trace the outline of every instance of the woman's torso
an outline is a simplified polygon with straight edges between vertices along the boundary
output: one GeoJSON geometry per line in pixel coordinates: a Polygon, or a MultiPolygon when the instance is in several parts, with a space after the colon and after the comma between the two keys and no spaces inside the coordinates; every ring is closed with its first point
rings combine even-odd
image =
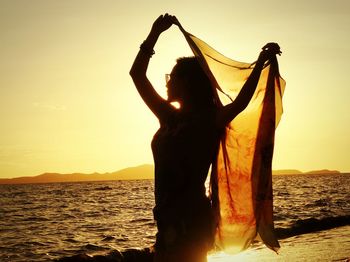
{"type": "Polygon", "coordinates": [[[197,203],[203,202],[201,200],[205,199],[205,188],[204,184],[208,173],[209,168],[216,154],[219,141],[219,131],[215,125],[215,111],[198,114],[186,114],[176,113],[171,117],[169,121],[164,121],[152,140],[152,148],[155,165],[155,198],[156,202],[155,213],[155,218],[161,214],[163,210],[178,212],[180,209],[187,213],[197,203]]]}

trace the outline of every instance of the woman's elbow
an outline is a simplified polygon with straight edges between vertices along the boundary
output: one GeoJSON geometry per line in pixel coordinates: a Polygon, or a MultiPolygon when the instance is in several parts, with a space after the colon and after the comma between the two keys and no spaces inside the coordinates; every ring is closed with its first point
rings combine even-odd
{"type": "Polygon", "coordinates": [[[129,72],[129,74],[132,78],[132,79],[136,80],[134,79],[144,79],[146,76],[145,72],[143,72],[143,71],[136,68],[132,67],[129,72]]]}
{"type": "Polygon", "coordinates": [[[136,69],[135,71],[134,67],[132,67],[129,72],[129,74],[133,79],[136,75],[136,69]]]}

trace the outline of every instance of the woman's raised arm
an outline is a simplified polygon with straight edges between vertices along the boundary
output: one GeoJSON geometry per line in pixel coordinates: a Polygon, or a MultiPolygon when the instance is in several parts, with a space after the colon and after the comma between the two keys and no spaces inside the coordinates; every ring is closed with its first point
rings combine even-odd
{"type": "Polygon", "coordinates": [[[280,48],[277,43],[269,43],[264,46],[262,51],[259,56],[255,66],[247,80],[236,98],[233,102],[227,105],[220,110],[218,114],[218,125],[221,126],[227,125],[230,122],[241,112],[247,107],[255,91],[263,68],[266,61],[270,59],[277,54],[281,54],[280,48]]]}
{"type": "Polygon", "coordinates": [[[139,93],[147,105],[156,116],[160,119],[168,113],[172,109],[171,105],[158,94],[153,87],[146,75],[147,68],[151,57],[154,53],[153,49],[161,33],[167,30],[173,24],[177,21],[175,17],[167,14],[159,16],[153,24],[152,28],[148,36],[145,41],[141,44],[140,49],[137,55],[130,71],[130,74],[139,93]]]}

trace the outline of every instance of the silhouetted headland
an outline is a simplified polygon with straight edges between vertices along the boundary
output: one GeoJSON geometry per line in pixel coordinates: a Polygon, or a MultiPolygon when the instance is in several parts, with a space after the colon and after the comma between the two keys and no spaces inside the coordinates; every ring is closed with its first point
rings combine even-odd
{"type": "Polygon", "coordinates": [[[81,173],[64,174],[54,173],[45,173],[37,176],[27,177],[23,177],[4,179],[0,179],[0,184],[19,184],[42,183],[70,182],[96,181],[122,180],[152,179],[153,178],[154,166],[149,164],[126,168],[115,172],[102,174],[98,173],[87,174],[81,173]]]}
{"type": "MultiPolygon", "coordinates": [[[[89,174],[79,173],[64,174],[56,173],[45,173],[37,176],[25,177],[12,178],[0,179],[0,184],[23,184],[46,183],[75,182],[94,181],[126,180],[153,179],[154,175],[154,166],[150,164],[145,164],[139,166],[126,168],[110,173],[93,173],[89,174]]],[[[301,175],[305,174],[312,175],[323,175],[327,174],[332,175],[341,174],[341,172],[337,170],[329,170],[327,169],[310,171],[308,172],[303,172],[296,169],[286,169],[282,170],[274,170],[272,175],[301,175]]]]}
{"type": "Polygon", "coordinates": [[[309,171],[307,172],[303,172],[299,170],[293,169],[285,169],[281,170],[275,170],[273,171],[273,175],[299,175],[306,174],[313,175],[313,174],[317,175],[324,174],[322,175],[329,174],[341,174],[341,172],[337,170],[330,170],[326,169],[309,171]]]}

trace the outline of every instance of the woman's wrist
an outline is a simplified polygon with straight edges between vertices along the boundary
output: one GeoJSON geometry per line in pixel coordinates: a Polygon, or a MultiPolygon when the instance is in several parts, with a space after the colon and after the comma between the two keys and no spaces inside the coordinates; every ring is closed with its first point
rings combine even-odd
{"type": "Polygon", "coordinates": [[[161,33],[156,30],[153,27],[150,32],[145,41],[154,47],[161,33]]]}
{"type": "Polygon", "coordinates": [[[261,51],[256,63],[258,65],[263,67],[263,66],[265,63],[266,62],[271,58],[271,54],[268,50],[264,50],[262,51],[261,51]]]}
{"type": "Polygon", "coordinates": [[[265,63],[265,59],[262,59],[262,57],[260,55],[258,59],[256,62],[256,66],[254,66],[262,69],[265,63]]]}
{"type": "Polygon", "coordinates": [[[140,45],[140,51],[144,54],[150,57],[151,58],[155,53],[154,48],[149,45],[148,44],[146,40],[140,45]]]}
{"type": "Polygon", "coordinates": [[[151,31],[147,37],[142,43],[140,46],[140,51],[146,55],[150,57],[151,57],[155,54],[154,47],[156,43],[159,36],[159,34],[158,34],[152,30],[151,31]]]}
{"type": "Polygon", "coordinates": [[[160,34],[156,32],[153,30],[151,30],[151,31],[144,42],[151,48],[153,49],[158,39],[160,34]]]}

